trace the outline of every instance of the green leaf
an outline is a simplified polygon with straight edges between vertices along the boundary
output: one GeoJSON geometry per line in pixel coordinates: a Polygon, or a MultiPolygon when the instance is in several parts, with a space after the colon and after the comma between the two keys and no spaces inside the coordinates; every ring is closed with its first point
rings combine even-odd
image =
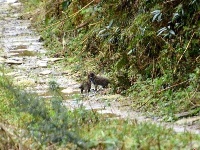
{"type": "Polygon", "coordinates": [[[172,30],[170,30],[169,33],[173,35],[175,35],[175,32],[172,30]]]}
{"type": "Polygon", "coordinates": [[[62,9],[65,10],[67,9],[71,2],[72,1],[68,0],[63,2],[62,3],[62,9]]]}
{"type": "Polygon", "coordinates": [[[129,55],[134,53],[136,49],[134,48],[130,50],[127,54],[129,55]]]}
{"type": "Polygon", "coordinates": [[[165,27],[162,28],[157,31],[158,32],[157,36],[158,36],[163,33],[163,32],[167,30],[167,28],[165,27]]]}
{"type": "Polygon", "coordinates": [[[113,19],[112,19],[107,27],[107,29],[111,28],[111,27],[113,23],[113,19]]]}
{"type": "Polygon", "coordinates": [[[155,10],[152,12],[150,13],[154,15],[152,21],[153,23],[156,19],[159,23],[162,19],[161,20],[162,14],[160,10],[155,10]]]}
{"type": "Polygon", "coordinates": [[[179,18],[180,17],[179,13],[174,13],[173,16],[172,20],[173,22],[179,18]]]}

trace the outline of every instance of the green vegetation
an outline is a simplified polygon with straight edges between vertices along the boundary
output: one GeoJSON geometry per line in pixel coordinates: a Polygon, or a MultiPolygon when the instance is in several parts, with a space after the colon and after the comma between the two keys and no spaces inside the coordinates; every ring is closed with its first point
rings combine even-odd
{"type": "Polygon", "coordinates": [[[83,107],[72,111],[63,106],[62,101],[58,93],[56,95],[56,88],[51,88],[55,93],[55,97],[50,100],[44,100],[33,94],[29,94],[18,88],[12,86],[11,82],[3,76],[0,76],[0,83],[1,94],[0,101],[0,113],[1,117],[0,124],[0,131],[1,135],[0,140],[0,149],[9,149],[7,148],[17,149],[21,146],[21,149],[57,149],[61,148],[66,149],[141,149],[191,149],[199,147],[200,136],[187,133],[181,134],[174,133],[174,131],[153,125],[145,123],[138,123],[134,121],[102,117],[93,111],[86,111],[83,107]]]}
{"type": "Polygon", "coordinates": [[[200,104],[199,79],[200,74],[199,67],[199,40],[200,36],[199,27],[199,16],[200,6],[196,0],[182,1],[183,0],[169,1],[165,1],[155,0],[151,1],[145,0],[138,1],[132,0],[123,0],[119,1],[115,0],[83,0],[79,1],[77,0],[57,1],[55,0],[41,1],[34,0],[30,1],[23,0],[26,10],[32,14],[31,16],[35,26],[41,34],[51,55],[55,57],[66,57],[66,66],[70,66],[74,71],[79,72],[84,76],[85,71],[105,72],[111,78],[112,82],[112,92],[124,94],[133,98],[134,104],[133,106],[146,111],[154,111],[157,115],[164,116],[175,119],[174,114],[186,111],[195,111],[194,115],[198,113],[200,104]]]}
{"type": "MultiPolygon", "coordinates": [[[[66,66],[70,66],[73,71],[79,72],[84,76],[85,70],[106,73],[111,78],[113,93],[119,93],[130,97],[129,99],[133,101],[133,107],[153,115],[157,114],[164,117],[165,120],[170,121],[177,119],[174,114],[185,111],[191,112],[190,115],[195,115],[199,113],[200,109],[199,77],[200,73],[199,66],[199,17],[200,7],[197,0],[182,1],[182,0],[171,1],[151,0],[123,0],[119,1],[115,0],[44,0],[21,0],[24,4],[26,12],[23,17],[32,19],[35,26],[42,36],[46,46],[49,50],[49,55],[56,57],[66,57],[66,66]]],[[[194,135],[187,133],[176,133],[172,130],[145,123],[138,123],[133,121],[120,119],[122,120],[100,116],[94,111],[88,111],[81,107],[73,111],[68,109],[63,105],[61,97],[57,89],[59,88],[56,82],[50,82],[49,86],[56,96],[49,100],[44,100],[36,95],[27,93],[12,84],[6,77],[0,75],[0,132],[2,136],[0,138],[0,149],[103,149],[194,149],[200,147],[199,143],[200,139],[199,135],[194,135]]],[[[82,100],[79,96],[75,98],[82,100]]]]}

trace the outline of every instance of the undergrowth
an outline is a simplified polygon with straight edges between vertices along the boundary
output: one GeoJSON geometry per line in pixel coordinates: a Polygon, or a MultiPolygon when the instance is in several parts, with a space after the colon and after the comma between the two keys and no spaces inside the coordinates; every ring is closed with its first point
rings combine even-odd
{"type": "Polygon", "coordinates": [[[76,111],[71,111],[66,108],[62,103],[62,99],[57,96],[49,100],[44,99],[40,98],[36,95],[28,93],[17,87],[13,86],[11,82],[7,79],[5,77],[1,77],[0,87],[3,92],[1,103],[1,111],[0,113],[2,117],[2,123],[7,122],[6,124],[11,124],[15,130],[18,128],[18,134],[22,135],[19,137],[24,136],[31,139],[23,146],[35,149],[42,148],[43,146],[48,147],[55,147],[55,149],[57,145],[72,143],[72,146],[75,145],[79,147],[84,147],[84,143],[82,139],[78,135],[79,126],[85,123],[94,119],[93,115],[89,112],[81,108],[76,111]],[[28,142],[33,142],[32,145],[27,145],[28,142]]]}
{"type": "MultiPolygon", "coordinates": [[[[40,1],[34,0],[30,1],[22,0],[24,2],[26,11],[31,12],[25,15],[29,14],[34,23],[34,25],[43,37],[45,45],[49,50],[50,55],[56,57],[65,57],[66,66],[71,68],[74,72],[79,72],[82,79],[88,71],[94,71],[100,74],[106,74],[112,82],[111,87],[113,93],[118,93],[133,97],[134,106],[141,108],[146,111],[150,111],[156,107],[155,113],[172,117],[177,113],[196,110],[198,112],[200,104],[199,97],[200,97],[199,88],[199,49],[198,45],[199,33],[199,12],[200,8],[196,0],[184,1],[162,1],[158,0],[150,1],[140,1],[126,0],[118,1],[114,0],[104,1],[105,0],[59,1],[52,0],[46,1],[40,1]]],[[[194,115],[198,113],[190,113],[194,115]]]]}
{"type": "MultiPolygon", "coordinates": [[[[119,1],[111,0],[107,1],[95,0],[90,1],[86,0],[60,1],[51,0],[47,1],[32,0],[30,1],[23,0],[27,10],[32,12],[24,15],[35,22],[35,26],[41,34],[46,47],[48,47],[50,55],[56,57],[65,57],[67,61],[66,64],[72,66],[74,71],[78,71],[84,74],[88,71],[94,71],[103,73],[107,72],[111,79],[113,92],[124,94],[132,97],[133,105],[136,108],[157,113],[166,116],[166,120],[175,119],[174,114],[183,111],[192,110],[191,116],[199,113],[199,71],[198,67],[199,55],[197,47],[199,35],[198,28],[195,24],[198,23],[198,18],[199,6],[196,1],[173,1],[170,3],[157,0],[151,1],[139,1],[125,0],[119,1]],[[195,25],[191,26],[190,22],[195,25]]],[[[57,149],[61,148],[72,149],[196,149],[200,147],[199,143],[200,139],[199,135],[193,135],[189,133],[174,133],[174,131],[146,123],[138,123],[134,121],[128,121],[123,119],[107,118],[100,116],[94,111],[88,111],[81,107],[73,111],[66,108],[63,103],[62,98],[56,90],[58,87],[55,82],[50,83],[50,89],[55,92],[55,97],[49,100],[40,98],[36,95],[28,93],[12,84],[6,77],[0,75],[0,102],[0,112],[1,118],[0,131],[2,136],[0,138],[0,149],[57,149]]]]}
{"type": "MultiPolygon", "coordinates": [[[[199,143],[200,137],[197,135],[193,135],[189,133],[175,133],[171,129],[167,129],[146,123],[137,123],[136,121],[132,120],[117,119],[100,116],[94,111],[88,111],[81,107],[72,111],[65,106],[64,105],[59,93],[55,94],[55,97],[49,100],[40,98],[36,95],[24,92],[23,90],[13,86],[9,80],[3,76],[0,76],[0,83],[1,95],[0,112],[1,116],[0,125],[1,129],[0,146],[1,149],[18,149],[19,146],[22,149],[101,149],[194,149],[200,147],[199,143]]],[[[52,86],[56,83],[51,83],[50,89],[55,91],[59,86],[52,86]]]]}

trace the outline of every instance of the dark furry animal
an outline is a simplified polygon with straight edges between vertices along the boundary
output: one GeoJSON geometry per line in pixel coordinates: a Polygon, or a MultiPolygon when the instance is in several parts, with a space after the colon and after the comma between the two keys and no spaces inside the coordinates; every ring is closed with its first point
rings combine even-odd
{"type": "Polygon", "coordinates": [[[106,88],[110,82],[108,78],[103,77],[99,76],[97,76],[92,72],[93,73],[89,73],[88,77],[91,82],[95,85],[95,90],[97,90],[97,86],[100,85],[104,88],[106,88]]]}
{"type": "Polygon", "coordinates": [[[83,93],[83,91],[87,92],[88,94],[90,92],[91,86],[91,81],[89,80],[87,81],[82,82],[82,83],[79,88],[81,89],[81,93],[83,93]]]}

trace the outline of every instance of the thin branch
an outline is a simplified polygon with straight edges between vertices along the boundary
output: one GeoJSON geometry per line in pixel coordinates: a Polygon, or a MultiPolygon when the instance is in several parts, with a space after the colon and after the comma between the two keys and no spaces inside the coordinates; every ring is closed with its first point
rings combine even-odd
{"type": "Polygon", "coordinates": [[[200,54],[199,56],[197,56],[195,60],[198,61],[199,57],[200,59],[200,54]]]}
{"type": "Polygon", "coordinates": [[[186,47],[186,48],[183,53],[180,57],[174,70],[174,74],[175,73],[178,66],[182,58],[188,49],[193,37],[195,33],[194,31],[193,33],[186,47]]]}
{"type": "Polygon", "coordinates": [[[93,0],[90,2],[78,11],[75,13],[69,16],[69,18],[72,17],[74,17],[84,9],[94,2],[94,0],[93,0]]]}
{"type": "Polygon", "coordinates": [[[158,94],[162,92],[170,89],[185,83],[190,81],[188,80],[181,82],[168,87],[164,89],[160,90],[156,92],[158,94]]]}
{"type": "Polygon", "coordinates": [[[164,5],[166,3],[171,3],[177,0],[169,0],[165,2],[164,1],[164,5]]]}
{"type": "Polygon", "coordinates": [[[44,30],[45,30],[53,26],[61,24],[62,22],[69,18],[74,17],[77,15],[84,9],[94,2],[94,0],[93,0],[90,2],[82,8],[73,14],[69,16],[67,16],[63,19],[51,25],[50,25],[43,29],[44,30]]]}

